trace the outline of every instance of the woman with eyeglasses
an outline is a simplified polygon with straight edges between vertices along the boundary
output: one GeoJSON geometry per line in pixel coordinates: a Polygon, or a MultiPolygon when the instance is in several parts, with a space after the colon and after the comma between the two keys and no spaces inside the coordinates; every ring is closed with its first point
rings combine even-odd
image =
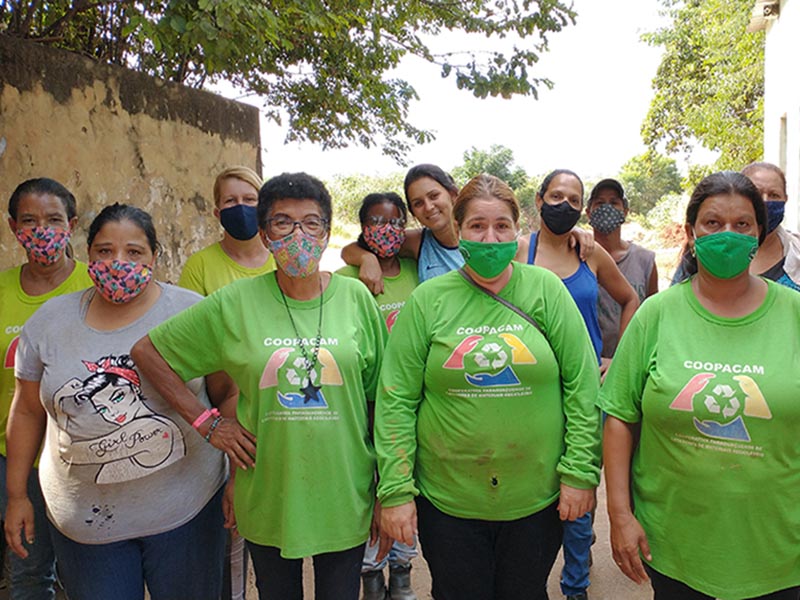
{"type": "MultiPolygon", "coordinates": [[[[383,292],[374,296],[390,333],[399,313],[408,298],[419,283],[416,260],[401,257],[397,256],[406,238],[405,231],[407,211],[403,201],[398,194],[391,192],[369,194],[363,199],[359,214],[362,232],[356,243],[361,248],[372,253],[376,258],[381,268],[384,284],[383,292]]],[[[378,561],[377,556],[378,544],[373,536],[367,548],[362,569],[363,591],[362,600],[384,600],[387,596],[384,568],[390,564],[389,591],[390,600],[417,600],[410,582],[411,561],[417,554],[416,543],[408,545],[398,541],[394,541],[388,556],[378,561]]],[[[355,279],[359,276],[359,268],[347,265],[336,272],[355,279]]]]}
{"type": "Polygon", "coordinates": [[[203,409],[182,383],[199,375],[223,370],[232,376],[240,391],[235,419],[216,417],[199,425],[199,432],[213,440],[223,426],[228,433],[225,446],[234,468],[226,493],[226,524],[235,525],[247,542],[254,565],[260,599],[302,599],[302,557],[314,557],[316,600],[357,600],[361,565],[373,515],[375,457],[368,424],[387,332],[377,306],[364,286],[350,278],[319,271],[319,261],[329,239],[332,212],[330,194],[319,180],[304,173],[286,173],[266,181],[259,193],[257,213],[261,238],[276,259],[276,272],[236,281],[152,331],[135,345],[132,355],[145,374],[188,423],[203,416],[203,409]]]}

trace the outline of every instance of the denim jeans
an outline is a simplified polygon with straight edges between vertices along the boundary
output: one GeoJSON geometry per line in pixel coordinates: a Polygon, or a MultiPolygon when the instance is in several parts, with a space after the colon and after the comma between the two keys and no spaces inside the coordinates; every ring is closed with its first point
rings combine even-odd
{"type": "Polygon", "coordinates": [[[457,518],[441,512],[422,496],[416,500],[420,541],[432,576],[433,596],[437,600],[516,600],[523,598],[534,600],[547,600],[546,584],[561,543],[562,530],[555,503],[527,517],[509,521],[493,521],[457,518]]]}
{"type": "MultiPolygon", "coordinates": [[[[649,565],[645,565],[645,569],[650,577],[651,585],[654,591],[654,600],[714,600],[714,596],[709,596],[691,588],[682,582],[664,575],[653,569],[649,565]]],[[[800,599],[800,587],[793,587],[754,598],[748,600],[796,600],[800,599]]]]}
{"type": "MultiPolygon", "coordinates": [[[[163,533],[105,544],[82,544],[69,539],[51,525],[53,540],[59,564],[59,572],[70,600],[97,600],[101,599],[128,600],[143,600],[145,584],[153,600],[218,600],[221,594],[225,536],[221,488],[202,510],[188,523],[163,533]]],[[[157,503],[155,498],[151,509],[158,511],[157,503]]]]}
{"type": "MultiPolygon", "coordinates": [[[[256,584],[259,594],[259,600],[303,600],[302,559],[288,559],[281,557],[279,548],[260,545],[247,541],[256,577],[256,584]]],[[[321,554],[313,556],[315,600],[358,600],[360,585],[360,574],[362,559],[364,555],[364,543],[353,548],[341,551],[321,554]]]]}
{"type": "Polygon", "coordinates": [[[376,561],[377,554],[379,547],[379,541],[371,546],[368,541],[365,551],[362,567],[362,573],[371,571],[382,570],[386,567],[387,563],[393,565],[408,565],[414,557],[418,556],[416,542],[411,546],[395,540],[389,552],[380,562],[376,561]]]}
{"type": "MultiPolygon", "coordinates": [[[[55,596],[55,559],[44,502],[38,477],[38,469],[32,469],[27,482],[28,494],[34,510],[35,538],[33,544],[28,545],[23,536],[23,543],[30,555],[24,560],[9,550],[6,556],[8,563],[10,600],[53,600],[55,596]]],[[[7,458],[0,454],[0,510],[4,516],[8,503],[6,484],[7,458]]]]}
{"type": "Polygon", "coordinates": [[[588,512],[574,521],[564,521],[563,526],[563,545],[564,563],[560,581],[562,593],[567,596],[580,594],[586,591],[590,584],[589,575],[589,561],[590,551],[593,540],[593,521],[591,512],[588,512]]]}

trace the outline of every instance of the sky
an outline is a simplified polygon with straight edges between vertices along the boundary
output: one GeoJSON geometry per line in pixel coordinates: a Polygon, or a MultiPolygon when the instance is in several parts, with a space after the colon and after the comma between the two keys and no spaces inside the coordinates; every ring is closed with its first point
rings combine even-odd
{"type": "MultiPolygon", "coordinates": [[[[554,90],[541,89],[538,101],[531,97],[475,99],[469,92],[456,89],[454,78],[441,79],[439,68],[416,58],[405,60],[396,73],[415,86],[420,97],[412,106],[409,119],[415,126],[435,131],[436,141],[413,148],[407,157],[410,163],[432,162],[448,169],[463,163],[463,153],[473,147],[487,151],[493,143],[512,148],[516,163],[530,175],[540,175],[556,168],[571,168],[588,180],[615,175],[627,160],[645,150],[639,132],[653,95],[651,84],[659,63],[661,50],[641,42],[640,35],[664,23],[657,0],[574,0],[577,23],[549,36],[549,52],[543,55],[534,74],[551,79],[555,84],[554,90]]],[[[351,174],[384,175],[406,169],[381,153],[379,148],[353,148],[324,151],[314,143],[283,143],[286,131],[262,118],[262,158],[265,178],[284,171],[306,171],[324,179],[351,174]]],[[[251,97],[242,100],[258,106],[260,100],[251,97]]]]}

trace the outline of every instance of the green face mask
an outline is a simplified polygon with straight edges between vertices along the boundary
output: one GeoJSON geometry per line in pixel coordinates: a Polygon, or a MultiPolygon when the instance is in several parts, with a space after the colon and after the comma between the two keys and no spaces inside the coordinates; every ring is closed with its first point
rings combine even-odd
{"type": "Polygon", "coordinates": [[[491,279],[498,276],[510,263],[516,255],[518,247],[518,241],[504,242],[478,242],[461,239],[459,243],[459,249],[467,265],[477,274],[486,279],[491,279]]]}
{"type": "Polygon", "coordinates": [[[726,231],[695,238],[695,250],[698,261],[713,276],[722,279],[731,279],[747,270],[758,249],[758,237],[732,232],[726,231]]]}

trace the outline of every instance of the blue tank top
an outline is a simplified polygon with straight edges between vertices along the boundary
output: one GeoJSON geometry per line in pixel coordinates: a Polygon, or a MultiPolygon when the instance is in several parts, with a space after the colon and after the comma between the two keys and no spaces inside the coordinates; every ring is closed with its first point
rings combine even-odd
{"type": "Polygon", "coordinates": [[[464,265],[464,260],[458,248],[453,248],[442,245],[428,228],[424,228],[418,256],[418,277],[420,283],[439,275],[444,274],[457,269],[464,265]]]}
{"type": "MultiPolygon", "coordinates": [[[[597,308],[598,294],[598,282],[596,277],[585,261],[580,261],[579,267],[575,273],[562,280],[579,309],[588,330],[599,364],[602,350],[602,334],[600,330],[597,308]]],[[[538,242],[538,233],[531,233],[527,263],[533,266],[538,242]]],[[[575,247],[578,253],[579,248],[575,247]]]]}

